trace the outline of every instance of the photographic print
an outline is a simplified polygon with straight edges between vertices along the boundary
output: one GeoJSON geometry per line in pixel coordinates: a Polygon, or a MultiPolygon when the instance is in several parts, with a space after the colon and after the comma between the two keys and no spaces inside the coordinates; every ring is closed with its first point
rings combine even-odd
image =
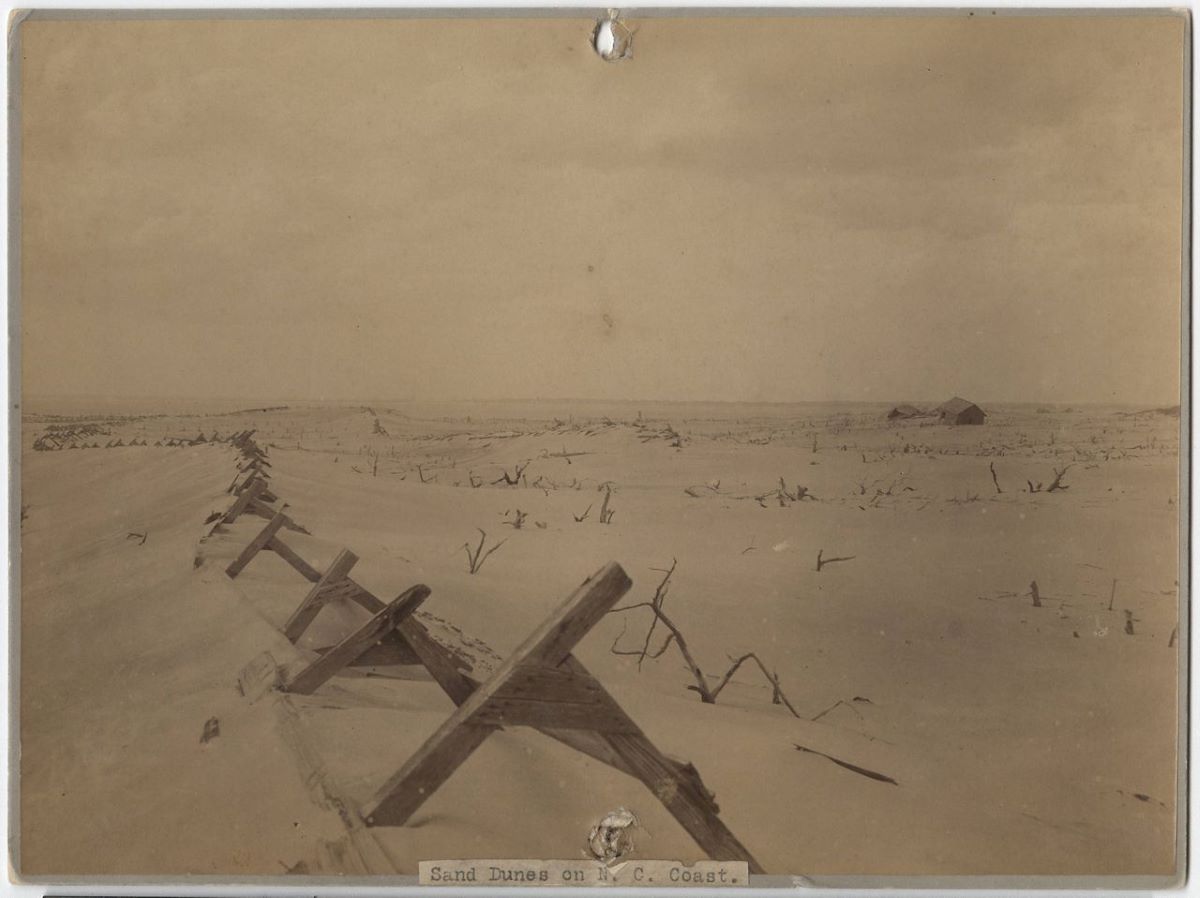
{"type": "Polygon", "coordinates": [[[1189,16],[1167,10],[1106,13],[969,10],[809,11],[29,12],[10,27],[14,363],[13,869],[21,879],[415,877],[432,884],[572,885],[573,863],[631,885],[727,885],[748,874],[813,880],[1033,877],[1171,886],[1183,873],[1181,754],[1187,649],[1186,155],[1189,16]]]}

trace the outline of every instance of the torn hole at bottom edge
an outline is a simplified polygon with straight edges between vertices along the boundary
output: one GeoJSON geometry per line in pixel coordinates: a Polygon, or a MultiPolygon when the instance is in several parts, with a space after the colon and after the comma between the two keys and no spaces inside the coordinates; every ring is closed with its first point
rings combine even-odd
{"type": "Polygon", "coordinates": [[[633,813],[622,807],[604,816],[591,830],[588,840],[588,851],[595,859],[608,864],[617,862],[631,854],[634,848],[633,831],[638,825],[638,820],[633,813]]]}

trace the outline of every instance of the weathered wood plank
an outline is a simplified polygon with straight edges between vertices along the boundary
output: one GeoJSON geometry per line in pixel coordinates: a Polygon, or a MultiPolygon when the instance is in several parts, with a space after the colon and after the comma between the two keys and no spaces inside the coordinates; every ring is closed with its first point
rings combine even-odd
{"type": "MultiPolygon", "coordinates": [[[[398,648],[405,660],[390,663],[422,664],[456,704],[461,704],[479,684],[463,676],[455,664],[452,653],[430,636],[424,626],[411,615],[399,623],[394,634],[403,645],[398,648]],[[455,700],[455,694],[461,697],[455,700]]],[[[357,603],[373,614],[385,607],[383,602],[351,578],[346,578],[352,589],[346,598],[357,603]]]]}
{"type": "Polygon", "coordinates": [[[240,494],[247,489],[256,481],[262,481],[266,486],[266,478],[261,476],[259,472],[255,471],[251,471],[234,490],[235,494],[240,494]]]}
{"type": "MultiPolygon", "coordinates": [[[[600,734],[590,734],[572,730],[556,731],[545,728],[538,728],[544,733],[638,779],[637,774],[600,734]],[[583,736],[593,737],[588,739],[583,736]]],[[[696,795],[706,800],[712,813],[719,813],[719,808],[712,793],[704,785],[695,767],[689,762],[680,760],[660,752],[662,758],[681,778],[690,781],[695,789],[696,795]]],[[[575,656],[571,655],[558,667],[580,678],[585,678],[610,701],[620,709],[618,702],[575,656]]]]}
{"type": "Polygon", "coordinates": [[[678,777],[689,782],[698,796],[707,800],[707,805],[712,814],[718,814],[720,809],[715,799],[715,794],[711,792],[703,782],[698,771],[692,763],[673,758],[664,754],[664,758],[675,770],[678,777]]]}
{"type": "MultiPolygon", "coordinates": [[[[422,663],[456,706],[461,704],[481,685],[478,681],[458,669],[450,652],[430,636],[427,630],[414,616],[403,621],[398,630],[418,653],[422,663]]],[[[584,730],[537,727],[539,732],[624,773],[634,777],[633,771],[600,734],[584,730]]],[[[563,664],[568,665],[578,664],[578,669],[586,672],[571,655],[563,664]]]]}
{"type": "Polygon", "coordinates": [[[238,688],[241,694],[252,702],[257,700],[278,684],[279,678],[279,670],[274,658],[269,652],[262,652],[243,668],[238,677],[238,688]]]}
{"type": "Polygon", "coordinates": [[[221,523],[233,523],[266,488],[265,482],[256,480],[250,487],[240,494],[231,507],[221,519],[221,523]]]}
{"type": "Polygon", "coordinates": [[[407,642],[395,630],[388,634],[376,645],[367,649],[364,653],[352,662],[350,666],[356,667],[401,665],[406,666],[421,666],[422,662],[407,642]]]}
{"type": "MultiPolygon", "coordinates": [[[[430,636],[427,630],[414,616],[406,619],[397,629],[417,652],[421,662],[456,706],[461,704],[481,685],[478,681],[458,669],[450,652],[430,636]]],[[[634,777],[633,771],[600,734],[586,730],[537,727],[539,732],[624,773],[634,777]]],[[[563,665],[576,664],[574,656],[570,656],[563,665]]],[[[579,663],[578,669],[586,672],[579,663]]]]}
{"type": "Polygon", "coordinates": [[[472,693],[396,774],[389,778],[364,807],[363,813],[368,822],[401,825],[419,808],[487,736],[495,727],[470,725],[471,718],[483,708],[519,667],[528,664],[552,666],[565,660],[576,644],[632,586],[631,581],[619,564],[610,563],[588,579],[552,613],[510,657],[503,662],[487,682],[472,693]]]}
{"type": "Polygon", "coordinates": [[[302,694],[310,694],[374,645],[395,628],[398,622],[408,616],[425,601],[431,591],[427,586],[417,584],[404,592],[359,628],[288,681],[284,687],[285,691],[302,694]]]}
{"type": "MultiPolygon", "coordinates": [[[[247,512],[269,519],[274,516],[276,510],[259,499],[256,499],[249,504],[247,512]]],[[[289,517],[285,516],[283,528],[287,530],[304,534],[309,536],[309,531],[289,517]]]]}
{"type": "Polygon", "coordinates": [[[544,702],[601,703],[607,696],[600,684],[589,675],[583,676],[561,667],[551,668],[530,665],[519,668],[508,681],[497,690],[496,697],[520,700],[535,700],[544,702]]]}
{"type": "MultiPolygon", "coordinates": [[[[396,664],[416,665],[422,663],[421,659],[397,630],[388,634],[380,645],[372,649],[353,663],[357,666],[396,664]]],[[[347,577],[338,583],[328,586],[322,593],[320,601],[322,605],[340,601],[353,602],[374,615],[384,610],[387,605],[351,578],[347,577]]]]}
{"type": "Polygon", "coordinates": [[[676,765],[664,756],[644,734],[605,733],[603,737],[627,763],[634,773],[655,795],[705,852],[714,860],[745,860],[751,873],[765,873],[761,866],[712,810],[712,801],[706,790],[697,789],[698,776],[694,779],[681,777],[676,765]]]}
{"type": "Polygon", "coordinates": [[[321,573],[306,562],[288,546],[277,537],[273,537],[267,544],[266,547],[280,556],[307,579],[312,582],[318,582],[321,578],[321,573]]]}
{"type": "Polygon", "coordinates": [[[249,503],[244,513],[258,516],[270,520],[275,515],[275,510],[264,504],[258,501],[249,503]]]}
{"type": "Polygon", "coordinates": [[[452,728],[443,727],[424,747],[411,757],[393,779],[398,787],[384,788],[359,811],[368,826],[403,825],[420,807],[487,738],[494,731],[495,727],[456,723],[452,728]]]}
{"type": "Polygon", "coordinates": [[[511,668],[505,670],[507,663],[497,670],[497,679],[502,673],[507,680],[507,674],[518,667],[533,664],[549,667],[558,665],[570,655],[575,646],[632,586],[632,581],[618,563],[611,562],[582,583],[573,594],[564,601],[510,657],[511,668]]]}
{"type": "MultiPolygon", "coordinates": [[[[320,599],[321,605],[328,605],[338,602],[347,601],[350,597],[358,592],[359,588],[350,577],[346,577],[336,582],[328,583],[321,593],[320,599]]],[[[383,608],[385,604],[381,603],[377,611],[383,608]]]]}
{"type": "Polygon", "coordinates": [[[597,608],[603,601],[593,592],[612,590],[615,594],[600,616],[629,588],[624,572],[612,565],[587,582],[565,603],[481,687],[449,664],[448,653],[434,643],[422,626],[412,619],[408,641],[431,659],[426,666],[459,708],[361,810],[369,825],[402,825],[494,730],[506,724],[533,726],[549,736],[641,780],[712,858],[745,860],[752,872],[763,873],[762,867],[717,816],[717,805],[693,766],[664,756],[569,651],[587,629],[578,620],[598,621],[597,608]]]}
{"type": "Polygon", "coordinates": [[[380,600],[366,589],[352,579],[348,578],[349,588],[345,596],[349,600],[359,605],[372,613],[376,613],[385,607],[385,603],[380,600]]]}
{"type": "Polygon", "coordinates": [[[358,560],[357,556],[348,549],[343,549],[309,592],[285,625],[284,630],[285,635],[293,644],[299,639],[311,624],[323,604],[322,593],[326,588],[346,578],[350,570],[358,560]]]}
{"type": "MultiPolygon", "coordinates": [[[[694,766],[661,754],[575,656],[570,654],[558,669],[535,669],[514,672],[532,687],[535,682],[550,683],[587,683],[588,694],[600,693],[606,700],[604,718],[596,717],[594,705],[546,705],[535,714],[517,710],[515,701],[504,709],[505,713],[493,714],[490,707],[475,715],[459,731],[466,735],[425,763],[425,770],[414,764],[409,772],[414,780],[438,784],[408,797],[407,801],[378,802],[379,793],[363,810],[369,825],[402,825],[424,801],[486,738],[477,724],[486,723],[499,730],[505,724],[532,725],[543,734],[645,783],[699,845],[717,860],[746,860],[752,872],[763,873],[762,867],[716,815],[719,809],[694,766]],[[571,716],[571,726],[563,726],[563,708],[571,716]],[[443,765],[453,765],[443,773],[443,765]]],[[[451,666],[439,672],[426,662],[426,667],[456,704],[461,705],[476,688],[473,680],[451,666]]],[[[432,640],[420,623],[408,618],[425,636],[409,634],[409,642],[423,646],[432,640]]],[[[430,653],[434,659],[449,654],[439,645],[430,653]]],[[[536,702],[521,702],[532,707],[536,702]]]]}
{"type": "MultiPolygon", "coordinates": [[[[625,760],[608,742],[602,734],[578,729],[559,729],[547,727],[538,727],[539,732],[637,779],[634,771],[625,760]]],[[[576,657],[572,654],[558,666],[580,677],[586,677],[597,684],[612,701],[617,704],[576,657]]]]}
{"type": "Polygon", "coordinates": [[[457,707],[467,700],[479,684],[458,669],[450,652],[433,638],[425,627],[414,617],[410,616],[402,621],[396,630],[415,652],[422,663],[457,707]]]}
{"type": "Polygon", "coordinates": [[[254,480],[260,480],[268,485],[268,490],[263,492],[263,497],[266,501],[273,502],[277,500],[277,496],[273,493],[269,491],[269,478],[263,476],[258,472],[251,472],[243,483],[234,490],[235,494],[240,493],[245,485],[254,480]]]}
{"type": "Polygon", "coordinates": [[[282,512],[277,512],[259,534],[248,544],[234,561],[227,567],[226,572],[230,578],[235,578],[246,566],[270,541],[284,524],[286,517],[282,512]]]}

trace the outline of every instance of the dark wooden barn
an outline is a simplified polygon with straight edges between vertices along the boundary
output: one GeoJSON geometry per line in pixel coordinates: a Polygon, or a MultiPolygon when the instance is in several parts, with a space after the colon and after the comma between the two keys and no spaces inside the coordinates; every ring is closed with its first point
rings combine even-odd
{"type": "Polygon", "coordinates": [[[955,397],[938,407],[937,412],[940,422],[958,425],[979,425],[984,423],[987,414],[976,404],[959,397],[955,397]]]}

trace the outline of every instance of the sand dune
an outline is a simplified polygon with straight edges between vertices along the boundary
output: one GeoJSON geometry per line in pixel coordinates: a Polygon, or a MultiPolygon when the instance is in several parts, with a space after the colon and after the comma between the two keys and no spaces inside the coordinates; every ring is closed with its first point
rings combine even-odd
{"type": "MultiPolygon", "coordinates": [[[[672,417],[618,406],[587,417],[505,407],[502,416],[377,407],[299,406],[229,415],[88,418],[135,447],[32,451],[55,417],[28,415],[23,428],[21,606],[21,873],[27,875],[356,872],[337,802],[362,803],[454,708],[436,685],[405,667],[351,672],[292,702],[292,719],[237,692],[238,672],[264,651],[283,664],[304,662],[314,645],[291,646],[278,630],[309,587],[282,559],[265,551],[234,581],[222,571],[265,522],[248,516],[202,542],[205,516],[227,507],[236,454],[224,442],[165,449],[154,442],[252,428],[270,456],[272,489],[311,534],[287,534],[289,545],[320,570],[344,547],[360,556],[354,578],[386,601],[418,582],[433,588],[421,618],[485,677],[587,574],[616,559],[635,581],[625,604],[648,600],[674,560],[666,607],[705,673],[717,679],[736,656],[753,650],[772,669],[800,718],[772,700],[768,681],[746,665],[712,705],[700,703],[676,647],[645,661],[610,651],[637,649],[652,617],[645,609],[608,615],[576,652],[663,751],[693,762],[718,799],[724,821],[770,872],[811,875],[1056,874],[1169,874],[1175,867],[1178,641],[1178,419],[1108,410],[991,409],[984,427],[885,422],[885,410],[853,406],[808,408],[687,407],[672,417]],[[471,575],[467,556],[483,529],[496,551],[471,575]],[[201,743],[205,722],[216,717],[221,735],[201,743]],[[1045,489],[1066,466],[1062,490],[1045,489]]],[[[369,835],[394,871],[413,874],[419,858],[579,856],[592,823],[620,805],[640,816],[639,855],[688,859],[704,855],[643,785],[529,730],[496,734],[403,827],[374,827],[369,835]]],[[[312,639],[325,641],[354,622],[325,611],[312,639]]]]}

